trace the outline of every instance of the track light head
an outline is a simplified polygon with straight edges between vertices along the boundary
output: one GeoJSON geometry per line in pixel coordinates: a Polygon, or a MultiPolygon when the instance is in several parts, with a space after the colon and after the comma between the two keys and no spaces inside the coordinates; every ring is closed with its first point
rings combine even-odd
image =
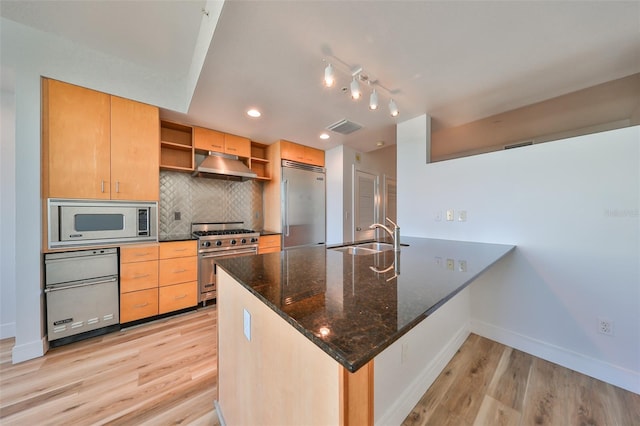
{"type": "Polygon", "coordinates": [[[376,110],[378,107],[378,96],[376,91],[374,87],[373,91],[370,96],[369,107],[370,110],[376,110]]]}
{"type": "Polygon", "coordinates": [[[361,95],[360,88],[359,84],[355,76],[354,76],[350,85],[352,99],[357,100],[359,99],[361,95]]]}
{"type": "Polygon", "coordinates": [[[335,78],[333,66],[330,64],[328,64],[325,69],[324,80],[324,85],[327,87],[331,87],[333,86],[335,82],[335,78]]]}
{"type": "Polygon", "coordinates": [[[398,116],[399,112],[398,108],[394,100],[392,98],[389,103],[389,111],[391,116],[394,117],[398,116]]]}

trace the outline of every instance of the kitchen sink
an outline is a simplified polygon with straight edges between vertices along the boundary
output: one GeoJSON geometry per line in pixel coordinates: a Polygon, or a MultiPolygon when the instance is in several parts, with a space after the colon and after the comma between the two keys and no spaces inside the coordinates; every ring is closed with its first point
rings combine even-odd
{"type": "Polygon", "coordinates": [[[389,250],[393,250],[393,245],[386,243],[371,242],[369,243],[364,243],[334,248],[331,250],[339,251],[353,255],[369,255],[378,253],[389,250]]]}

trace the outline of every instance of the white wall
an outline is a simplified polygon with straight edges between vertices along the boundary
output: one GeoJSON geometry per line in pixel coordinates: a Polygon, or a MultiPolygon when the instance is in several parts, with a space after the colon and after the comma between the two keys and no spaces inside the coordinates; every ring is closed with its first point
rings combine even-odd
{"type": "Polygon", "coordinates": [[[518,247],[514,255],[498,263],[472,286],[471,331],[640,394],[640,127],[632,127],[521,148],[425,165],[425,136],[419,121],[402,123],[398,128],[398,216],[403,235],[514,244],[518,247]],[[467,222],[443,220],[446,209],[467,210],[467,222]],[[614,321],[614,337],[598,333],[598,317],[614,321]],[[442,220],[434,220],[438,211],[443,215],[442,220]]]}
{"type": "Polygon", "coordinates": [[[3,90],[0,94],[0,126],[1,130],[0,141],[0,339],[15,337],[16,309],[15,291],[16,275],[15,261],[16,215],[15,206],[16,200],[15,181],[15,96],[13,92],[3,90]]]}

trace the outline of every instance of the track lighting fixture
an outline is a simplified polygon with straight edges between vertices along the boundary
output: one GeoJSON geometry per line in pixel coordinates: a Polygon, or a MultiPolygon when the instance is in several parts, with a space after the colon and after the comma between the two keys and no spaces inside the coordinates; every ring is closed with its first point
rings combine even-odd
{"type": "Polygon", "coordinates": [[[333,66],[329,63],[326,67],[325,69],[324,80],[324,85],[327,87],[331,87],[333,86],[335,82],[335,78],[333,66]]]}
{"type": "Polygon", "coordinates": [[[394,117],[398,116],[399,112],[398,108],[394,100],[392,98],[389,103],[389,111],[392,117],[394,117]]]}
{"type": "Polygon", "coordinates": [[[354,76],[350,85],[352,99],[357,100],[360,98],[361,94],[360,90],[360,86],[355,76],[354,76]]]}
{"type": "Polygon", "coordinates": [[[370,96],[369,107],[370,110],[376,110],[378,106],[378,96],[375,88],[374,88],[370,96]]]}
{"type": "Polygon", "coordinates": [[[372,78],[370,74],[364,72],[363,68],[359,66],[350,67],[349,65],[337,58],[332,57],[332,64],[325,60],[327,64],[324,71],[324,79],[323,84],[327,87],[331,87],[335,85],[336,81],[335,69],[333,64],[337,65],[337,69],[344,73],[348,73],[352,78],[349,88],[342,86],[342,92],[349,92],[353,100],[358,100],[362,97],[361,82],[368,86],[371,91],[369,99],[369,109],[373,111],[377,110],[379,105],[379,92],[382,91],[390,99],[389,104],[389,112],[392,117],[399,116],[399,110],[395,101],[391,98],[392,92],[381,84],[378,80],[372,78]]]}

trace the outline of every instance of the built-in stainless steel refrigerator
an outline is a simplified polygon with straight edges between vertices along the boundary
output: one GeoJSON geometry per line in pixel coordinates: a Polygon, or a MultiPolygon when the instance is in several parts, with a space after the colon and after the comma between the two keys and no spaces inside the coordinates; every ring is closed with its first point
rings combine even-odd
{"type": "Polygon", "coordinates": [[[325,168],[304,164],[282,159],[282,175],[281,188],[283,249],[295,247],[325,244],[326,240],[325,223],[325,168]]]}

